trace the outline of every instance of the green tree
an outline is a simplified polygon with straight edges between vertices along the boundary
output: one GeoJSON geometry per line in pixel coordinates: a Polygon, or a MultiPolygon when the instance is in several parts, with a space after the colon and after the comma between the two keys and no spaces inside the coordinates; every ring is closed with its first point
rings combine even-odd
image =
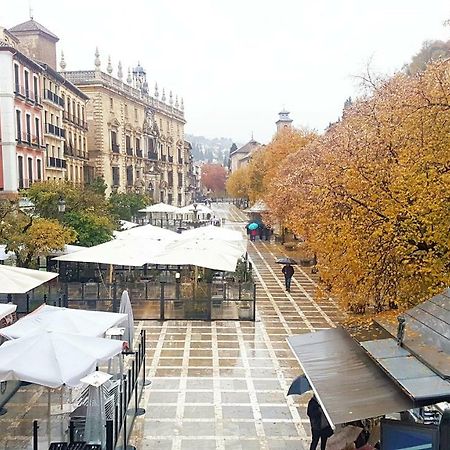
{"type": "Polygon", "coordinates": [[[77,231],[77,237],[76,244],[88,247],[100,244],[111,240],[115,226],[108,216],[98,216],[97,214],[90,212],[72,211],[64,214],[64,223],[68,225],[77,231]]]}
{"type": "Polygon", "coordinates": [[[131,192],[127,193],[112,193],[108,200],[110,212],[118,219],[130,221],[135,217],[140,209],[144,208],[152,203],[151,198],[145,195],[131,192]]]}

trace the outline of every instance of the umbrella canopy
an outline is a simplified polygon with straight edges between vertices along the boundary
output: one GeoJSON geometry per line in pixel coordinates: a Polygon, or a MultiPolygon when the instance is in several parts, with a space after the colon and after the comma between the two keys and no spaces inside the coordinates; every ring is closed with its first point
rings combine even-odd
{"type": "Polygon", "coordinates": [[[296,265],[297,263],[295,260],[289,257],[279,257],[281,258],[277,258],[276,262],[277,264],[281,264],[285,265],[287,264],[292,265],[296,265]]]}
{"type": "Polygon", "coordinates": [[[155,256],[151,262],[159,264],[178,265],[191,265],[213,269],[214,270],[235,272],[237,261],[242,256],[243,252],[241,245],[236,242],[227,242],[214,239],[183,239],[169,243],[161,254],[155,256]]]}
{"type": "MultiPolygon", "coordinates": [[[[55,260],[64,261],[93,263],[117,265],[132,266],[138,267],[148,263],[151,256],[162,251],[165,246],[165,242],[157,239],[152,239],[118,238],[111,241],[74,253],[54,258],[55,260]]],[[[126,233],[139,229],[133,228],[121,233],[126,233]]],[[[178,235],[172,232],[176,237],[178,235]]]]}
{"type": "Polygon", "coordinates": [[[120,227],[121,225],[120,231],[122,231],[130,229],[139,226],[136,223],[124,220],[120,220],[120,227]]]}
{"type": "Polygon", "coordinates": [[[32,333],[22,338],[6,342],[0,346],[0,381],[17,380],[24,381],[54,388],[60,387],[64,385],[71,386],[76,386],[81,383],[81,379],[95,370],[98,364],[111,358],[122,351],[123,341],[75,335],[49,331],[32,333]]]}
{"type": "Polygon", "coordinates": [[[249,224],[248,223],[247,228],[250,230],[256,230],[259,226],[259,224],[255,222],[253,222],[249,224]]]}
{"type": "Polygon", "coordinates": [[[167,204],[163,203],[159,203],[157,204],[151,205],[138,211],[144,213],[176,213],[180,212],[178,208],[172,205],[167,204]]]}
{"type": "Polygon", "coordinates": [[[300,375],[292,382],[287,394],[288,395],[301,395],[307,392],[312,390],[312,387],[311,387],[309,382],[305,375],[300,375]]]}
{"type": "Polygon", "coordinates": [[[54,256],[59,256],[76,252],[88,248],[86,247],[66,244],[62,250],[60,250],[50,253],[54,256]]]}
{"type": "Polygon", "coordinates": [[[16,294],[25,293],[53,279],[59,275],[56,273],[48,272],[3,265],[0,265],[0,293],[7,294],[16,294]]]}
{"type": "Polygon", "coordinates": [[[247,241],[241,232],[229,229],[209,225],[207,226],[201,227],[188,230],[183,232],[179,238],[180,239],[203,239],[201,240],[213,239],[228,242],[238,243],[241,247],[244,254],[247,248],[247,241]]]}
{"type": "Polygon", "coordinates": [[[0,329],[0,335],[10,339],[17,339],[39,331],[46,331],[65,332],[79,335],[95,337],[101,337],[110,328],[126,322],[127,318],[127,314],[122,314],[98,311],[90,311],[78,309],[61,308],[48,305],[42,305],[37,309],[10,326],[0,329]]]}
{"type": "Polygon", "coordinates": [[[140,226],[117,233],[115,237],[118,239],[143,238],[144,239],[160,239],[169,240],[178,238],[178,234],[170,230],[148,224],[149,225],[140,226]]]}
{"type": "Polygon", "coordinates": [[[125,330],[124,339],[128,342],[131,349],[133,348],[134,330],[134,320],[132,307],[128,292],[127,290],[124,290],[122,294],[121,299],[119,310],[119,313],[126,315],[126,326],[125,330]]]}

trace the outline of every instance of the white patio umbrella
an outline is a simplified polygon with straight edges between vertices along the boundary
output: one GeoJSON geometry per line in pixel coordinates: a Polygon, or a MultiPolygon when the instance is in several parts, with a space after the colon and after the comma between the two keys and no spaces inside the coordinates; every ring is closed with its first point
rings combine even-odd
{"type": "Polygon", "coordinates": [[[127,290],[124,290],[121,297],[120,307],[119,308],[119,313],[126,315],[126,324],[124,336],[124,340],[128,342],[131,350],[133,348],[134,332],[134,320],[132,307],[128,292],[127,290]]]}
{"type": "Polygon", "coordinates": [[[244,254],[247,248],[247,240],[240,231],[233,230],[225,228],[209,225],[202,227],[196,228],[185,231],[180,235],[179,239],[213,239],[227,242],[238,243],[242,248],[244,254]]]}
{"type": "Polygon", "coordinates": [[[111,358],[122,351],[123,342],[114,340],[47,331],[32,333],[19,339],[8,341],[0,346],[0,381],[17,380],[33,383],[52,388],[60,387],[64,385],[73,387],[79,385],[81,379],[95,370],[98,364],[111,358]]]}
{"type": "Polygon", "coordinates": [[[26,336],[31,333],[48,331],[61,332],[93,337],[102,337],[109,328],[127,323],[127,315],[116,313],[97,311],[90,311],[79,309],[75,309],[56,307],[48,305],[43,305],[10,326],[0,329],[0,335],[10,339],[17,339],[26,336]]]}
{"type": "Polygon", "coordinates": [[[151,205],[138,211],[144,213],[177,213],[179,212],[179,208],[175,207],[175,206],[163,203],[159,203],[157,204],[151,205]]]}
{"type": "Polygon", "coordinates": [[[139,225],[136,223],[124,220],[120,220],[121,229],[119,230],[122,231],[127,230],[135,227],[139,225]]]}
{"type": "Polygon", "coordinates": [[[0,265],[0,293],[7,294],[16,294],[25,293],[55,278],[60,274],[56,273],[48,272],[3,265],[0,265]]]}
{"type": "Polygon", "coordinates": [[[15,256],[15,253],[13,252],[7,252],[6,249],[6,245],[0,245],[0,261],[4,261],[15,256]]]}
{"type": "Polygon", "coordinates": [[[139,226],[125,231],[120,232],[115,235],[116,239],[128,239],[132,238],[149,239],[168,240],[177,239],[179,235],[173,231],[156,226],[148,224],[148,225],[139,226]]]}
{"type": "Polygon", "coordinates": [[[210,239],[206,240],[202,239],[185,239],[168,243],[162,253],[153,256],[149,263],[176,265],[191,265],[208,268],[215,270],[235,272],[237,261],[242,256],[243,252],[239,243],[210,239]]]}
{"type": "MultiPolygon", "coordinates": [[[[139,267],[149,262],[148,260],[151,255],[158,253],[165,247],[165,241],[154,239],[125,239],[119,238],[96,246],[74,253],[54,258],[54,260],[63,261],[82,262],[115,265],[134,266],[139,267]]],[[[127,233],[138,229],[137,227],[122,233],[127,233]]]]}

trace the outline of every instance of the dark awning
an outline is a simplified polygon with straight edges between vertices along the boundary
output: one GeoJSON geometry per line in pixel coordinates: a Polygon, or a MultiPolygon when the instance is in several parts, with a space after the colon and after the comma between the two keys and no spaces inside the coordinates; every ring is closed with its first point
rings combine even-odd
{"type": "Polygon", "coordinates": [[[299,362],[322,407],[326,416],[333,428],[339,424],[382,415],[395,412],[405,411],[413,407],[413,403],[401,390],[376,364],[347,332],[340,327],[327,330],[289,337],[288,342],[299,362]]]}

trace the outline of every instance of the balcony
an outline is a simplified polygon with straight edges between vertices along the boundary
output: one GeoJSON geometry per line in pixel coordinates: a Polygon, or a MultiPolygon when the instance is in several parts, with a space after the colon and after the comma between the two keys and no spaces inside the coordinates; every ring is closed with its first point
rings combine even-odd
{"type": "Polygon", "coordinates": [[[111,145],[113,154],[114,153],[118,153],[116,154],[120,153],[120,146],[116,143],[114,141],[111,145]]]}
{"type": "Polygon", "coordinates": [[[59,96],[48,89],[45,89],[44,92],[44,97],[45,99],[50,101],[56,105],[61,107],[64,108],[64,100],[59,96]]]}
{"type": "Polygon", "coordinates": [[[42,104],[41,103],[41,100],[38,94],[37,94],[29,88],[24,87],[26,86],[15,84],[15,87],[14,92],[16,96],[25,100],[29,103],[34,103],[38,105],[42,104]]]}
{"type": "Polygon", "coordinates": [[[52,124],[46,123],[45,126],[45,131],[48,135],[49,134],[62,138],[65,138],[65,133],[64,129],[52,124]]]}
{"type": "Polygon", "coordinates": [[[153,152],[149,151],[148,154],[148,159],[150,160],[157,161],[158,159],[158,154],[155,152],[153,152]]]}
{"type": "Polygon", "coordinates": [[[144,157],[143,156],[143,154],[142,149],[136,149],[136,156],[140,158],[144,157]]]}
{"type": "Polygon", "coordinates": [[[173,156],[168,156],[168,161],[169,163],[173,163],[173,156]]]}
{"type": "Polygon", "coordinates": [[[133,156],[133,148],[129,147],[127,148],[126,149],[126,154],[130,156],[133,156]]]}
{"type": "Polygon", "coordinates": [[[67,121],[75,125],[84,129],[84,130],[88,130],[88,126],[87,122],[83,120],[83,119],[72,114],[70,114],[66,111],[64,111],[63,118],[67,121]]]}
{"type": "Polygon", "coordinates": [[[48,160],[48,166],[46,167],[62,169],[66,169],[66,161],[63,159],[53,157],[49,157],[48,160]]]}
{"type": "Polygon", "coordinates": [[[161,161],[164,161],[165,163],[166,159],[166,155],[162,155],[161,157],[161,161]]]}

